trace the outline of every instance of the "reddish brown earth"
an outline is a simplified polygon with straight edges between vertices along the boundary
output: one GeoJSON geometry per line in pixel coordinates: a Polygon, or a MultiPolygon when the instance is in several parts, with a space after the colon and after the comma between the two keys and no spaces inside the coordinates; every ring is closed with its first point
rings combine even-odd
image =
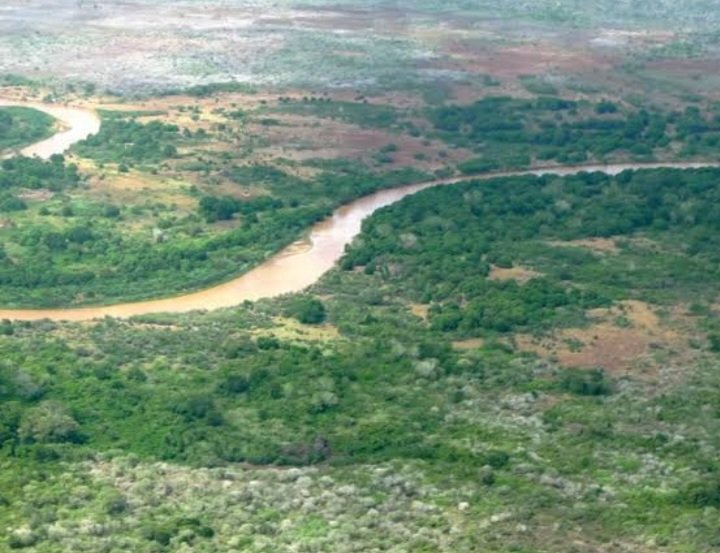
{"type": "Polygon", "coordinates": [[[627,375],[642,379],[649,378],[656,379],[659,366],[654,354],[661,351],[671,355],[687,350],[688,330],[679,316],[667,322],[658,317],[657,308],[639,301],[624,301],[609,309],[594,310],[589,314],[597,321],[587,327],[561,330],[542,337],[519,335],[515,339],[519,348],[555,360],[563,366],[575,368],[601,368],[615,375],[627,375]]]}
{"type": "Polygon", "coordinates": [[[449,58],[438,63],[438,68],[490,75],[501,78],[515,78],[528,75],[545,75],[549,73],[580,73],[591,70],[596,71],[610,70],[617,61],[609,55],[575,49],[565,49],[553,44],[540,42],[495,49],[490,49],[484,46],[478,46],[462,41],[452,41],[444,49],[449,58]]]}

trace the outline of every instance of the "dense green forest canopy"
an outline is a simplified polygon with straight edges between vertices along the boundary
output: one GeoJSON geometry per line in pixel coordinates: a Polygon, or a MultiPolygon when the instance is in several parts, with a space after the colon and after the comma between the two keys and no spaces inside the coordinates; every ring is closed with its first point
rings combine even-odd
{"type": "Polygon", "coordinates": [[[54,123],[54,119],[49,115],[34,109],[22,107],[0,107],[0,151],[7,149],[28,145],[51,135],[54,123]]]}
{"type": "Polygon", "coordinates": [[[716,169],[688,170],[626,171],[615,177],[599,173],[584,173],[566,178],[525,176],[439,187],[408,198],[396,206],[382,210],[364,225],[363,239],[350,248],[341,264],[345,270],[363,266],[365,272],[381,274],[399,294],[416,301],[435,304],[431,319],[437,327],[469,334],[523,328],[545,328],[563,321],[575,322],[582,311],[631,294],[654,301],[711,298],[718,293],[720,172],[716,169]],[[624,237],[630,239],[643,234],[664,245],[661,253],[634,248],[631,240],[613,265],[588,251],[554,244],[590,237],[624,237]],[[487,279],[491,263],[505,268],[517,264],[539,270],[544,275],[521,287],[513,282],[492,282],[487,279]]]}
{"type": "Polygon", "coordinates": [[[90,137],[75,147],[75,151],[82,156],[102,162],[115,162],[124,164],[143,163],[155,163],[177,156],[177,144],[181,137],[179,127],[157,121],[142,123],[114,112],[104,112],[103,122],[100,132],[90,137]]]}
{"type": "Polygon", "coordinates": [[[14,157],[0,161],[0,190],[35,189],[45,189],[59,192],[77,186],[81,179],[76,164],[66,164],[63,155],[55,155],[48,161],[43,161],[36,158],[14,157]]]}
{"type": "Polygon", "coordinates": [[[613,156],[628,156],[634,159],[651,159],[667,152],[671,145],[681,146],[678,153],[682,158],[703,155],[715,156],[720,139],[720,113],[713,111],[706,113],[695,107],[669,112],[651,108],[643,109],[630,108],[605,100],[593,104],[546,96],[530,100],[505,97],[487,97],[469,105],[453,105],[432,109],[428,116],[441,137],[454,144],[474,149],[479,155],[459,166],[464,172],[471,173],[486,170],[527,167],[534,161],[553,161],[563,164],[577,164],[592,160],[605,160],[613,156]]]}

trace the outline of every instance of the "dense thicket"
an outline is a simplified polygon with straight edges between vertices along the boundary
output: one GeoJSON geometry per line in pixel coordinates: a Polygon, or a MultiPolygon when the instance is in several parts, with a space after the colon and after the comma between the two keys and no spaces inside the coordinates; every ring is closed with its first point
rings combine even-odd
{"type": "Polygon", "coordinates": [[[33,109],[21,107],[0,107],[0,150],[28,145],[44,138],[51,134],[54,121],[52,117],[42,112],[33,109]]]}
{"type": "Polygon", "coordinates": [[[6,190],[22,188],[29,189],[45,189],[53,191],[62,191],[75,186],[81,181],[76,164],[65,164],[64,156],[56,155],[48,161],[43,161],[36,158],[29,158],[20,156],[3,160],[0,164],[0,190],[6,190]]]}
{"type": "Polygon", "coordinates": [[[74,164],[65,165],[63,156],[55,155],[47,162],[35,158],[15,157],[3,160],[0,164],[0,213],[9,213],[27,210],[28,204],[17,194],[24,189],[44,189],[56,192],[60,192],[76,186],[80,183],[81,178],[74,164]]]}
{"type": "Polygon", "coordinates": [[[506,331],[519,327],[548,327],[559,317],[575,320],[573,314],[638,288],[657,301],[700,293],[707,298],[718,291],[718,279],[720,172],[714,169],[694,170],[627,171],[614,178],[600,173],[586,173],[571,177],[519,177],[437,188],[404,200],[400,205],[383,210],[364,225],[363,239],[350,248],[341,264],[346,270],[361,266],[368,273],[378,272],[402,294],[414,300],[436,304],[430,315],[437,328],[470,332],[484,330],[506,331]],[[664,244],[664,251],[645,251],[629,242],[612,264],[588,250],[555,244],[588,237],[632,237],[642,232],[664,244]],[[494,282],[487,279],[491,263],[505,268],[518,264],[539,270],[544,274],[523,287],[513,282],[494,282]],[[581,289],[566,285],[570,281],[583,284],[581,289]],[[639,264],[638,255],[647,257],[639,264]]]}
{"type": "Polygon", "coordinates": [[[146,163],[156,163],[168,158],[174,158],[177,154],[177,144],[181,137],[180,130],[177,126],[155,121],[144,124],[131,119],[125,119],[118,115],[110,115],[107,111],[100,132],[90,137],[73,148],[78,155],[102,162],[114,162],[123,164],[146,163]]]}
{"type": "Polygon", "coordinates": [[[468,173],[496,169],[526,167],[533,161],[553,161],[564,164],[606,159],[612,155],[646,159],[666,152],[671,144],[682,144],[681,155],[690,156],[703,154],[712,155],[720,141],[720,114],[713,112],[701,112],[698,108],[690,107],[681,112],[666,112],[650,109],[629,109],[608,101],[601,101],[594,105],[553,97],[543,97],[527,100],[504,97],[488,97],[469,105],[452,105],[434,109],[429,112],[429,118],[442,138],[455,144],[470,148],[479,153],[478,157],[462,164],[459,168],[468,173]]]}

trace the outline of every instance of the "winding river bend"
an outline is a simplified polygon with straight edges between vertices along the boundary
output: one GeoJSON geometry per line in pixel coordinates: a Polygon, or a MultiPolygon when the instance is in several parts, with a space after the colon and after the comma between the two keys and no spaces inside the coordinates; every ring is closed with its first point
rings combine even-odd
{"type": "Polygon", "coordinates": [[[23,107],[32,108],[44,112],[53,117],[60,123],[63,129],[46,139],[21,149],[19,153],[28,157],[38,157],[42,159],[48,159],[55,154],[62,154],[74,144],[100,131],[101,121],[97,114],[93,111],[84,109],[53,104],[43,104],[10,100],[0,98],[0,107],[23,107]]]}
{"type": "MultiPolygon", "coordinates": [[[[60,321],[84,321],[106,317],[124,318],[155,313],[183,313],[198,310],[209,310],[235,306],[246,300],[256,300],[301,291],[314,283],[335,265],[342,255],[345,247],[360,233],[362,221],[378,209],[395,203],[408,196],[428,188],[470,181],[512,176],[549,174],[564,176],[585,172],[601,172],[612,175],[631,169],[675,168],[686,169],[720,166],[719,162],[699,163],[668,162],[641,164],[584,165],[487,174],[478,176],[442,179],[383,190],[361,198],[339,208],[327,219],[313,226],[306,239],[289,246],[254,269],[228,282],[199,291],[166,298],[105,306],[49,309],[0,309],[0,319],[31,321],[46,319],[60,321]]],[[[98,131],[101,125],[96,114],[88,110],[39,104],[5,103],[0,99],[0,105],[22,105],[41,110],[61,120],[69,129],[25,149],[20,153],[45,157],[66,151],[72,144],[98,131]]]]}

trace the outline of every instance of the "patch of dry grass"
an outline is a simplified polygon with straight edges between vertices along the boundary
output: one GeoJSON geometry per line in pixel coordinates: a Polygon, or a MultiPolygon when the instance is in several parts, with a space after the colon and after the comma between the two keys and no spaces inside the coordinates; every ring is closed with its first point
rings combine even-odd
{"type": "Polygon", "coordinates": [[[619,249],[615,239],[611,238],[592,237],[568,241],[556,241],[550,242],[550,245],[558,247],[578,247],[587,249],[599,254],[613,254],[618,253],[619,249]]]}
{"type": "Polygon", "coordinates": [[[292,318],[282,317],[275,317],[273,320],[274,326],[269,329],[257,329],[252,332],[257,336],[273,336],[282,341],[289,342],[330,342],[340,338],[340,332],[334,325],[327,323],[320,325],[305,325],[292,318]]]}
{"type": "Polygon", "coordinates": [[[688,336],[676,320],[667,321],[658,316],[657,309],[646,303],[638,301],[624,301],[611,308],[592,310],[589,314],[594,322],[587,327],[560,330],[546,336],[517,335],[514,340],[521,350],[534,352],[542,357],[551,358],[566,367],[589,368],[600,368],[617,375],[627,375],[640,378],[656,378],[661,364],[655,356],[659,351],[671,355],[680,355],[687,352],[688,336]]]}
{"type": "Polygon", "coordinates": [[[516,266],[511,268],[503,268],[493,265],[492,264],[488,279],[495,281],[502,281],[513,280],[521,284],[523,284],[534,278],[542,276],[542,274],[531,269],[520,266],[516,266]]]}

